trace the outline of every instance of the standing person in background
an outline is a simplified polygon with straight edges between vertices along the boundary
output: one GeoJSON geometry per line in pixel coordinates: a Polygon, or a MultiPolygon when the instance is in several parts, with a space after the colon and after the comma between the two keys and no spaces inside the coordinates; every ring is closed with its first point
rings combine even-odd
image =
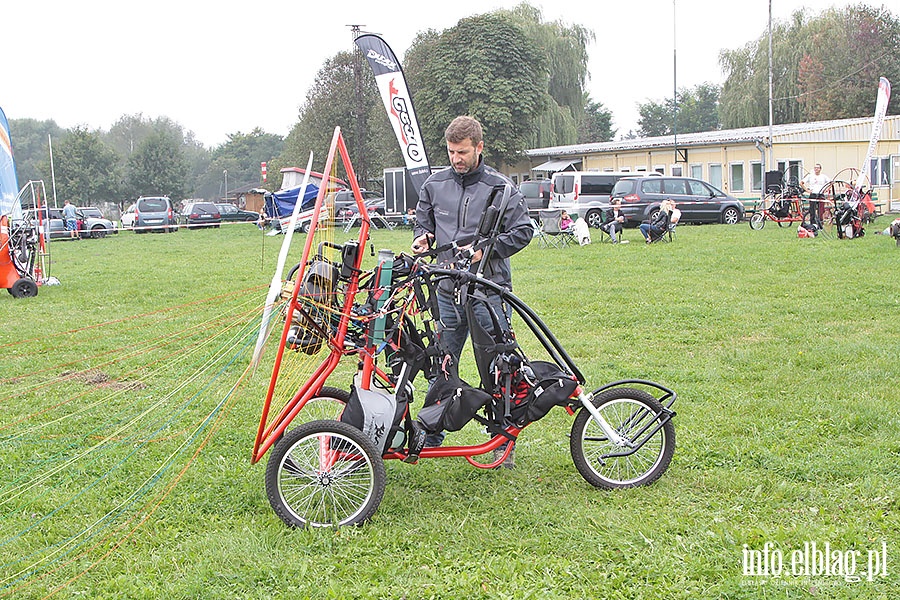
{"type": "Polygon", "coordinates": [[[809,173],[802,179],[800,184],[802,189],[807,192],[809,197],[810,217],[810,222],[820,228],[822,225],[822,200],[824,200],[822,193],[823,188],[830,182],[830,178],[822,173],[822,169],[821,164],[815,164],[813,173],[809,173]]]}
{"type": "Polygon", "coordinates": [[[77,226],[77,220],[76,209],[74,205],[73,206],[67,198],[66,198],[62,212],[65,223],[65,229],[70,232],[70,237],[73,239],[78,239],[77,226]]]}
{"type": "MultiPolygon", "coordinates": [[[[440,247],[455,242],[462,248],[471,247],[475,241],[478,225],[487,208],[494,186],[510,185],[513,191],[504,214],[500,215],[500,232],[483,272],[485,278],[510,290],[512,285],[509,257],[527,246],[534,234],[524,198],[509,179],[484,163],[483,158],[484,143],[482,126],[475,118],[461,115],[452,121],[444,132],[450,167],[433,174],[426,180],[421,189],[415,217],[413,253],[426,252],[433,243],[440,247]]],[[[440,319],[436,329],[442,348],[458,363],[469,332],[464,301],[456,295],[451,281],[443,280],[436,293],[440,319]]],[[[493,329],[493,320],[482,303],[476,303],[475,318],[489,331],[493,329]]],[[[496,314],[510,316],[510,311],[498,295],[488,293],[488,302],[496,314]]],[[[426,446],[436,446],[442,444],[444,432],[428,435],[426,446]]],[[[446,264],[454,261],[454,251],[447,250],[437,255],[438,262],[446,264]]],[[[479,248],[472,256],[472,263],[478,263],[484,254],[479,248]]],[[[513,467],[512,451],[503,466],[513,467]]],[[[501,326],[507,326],[507,319],[500,318],[501,326]]]]}

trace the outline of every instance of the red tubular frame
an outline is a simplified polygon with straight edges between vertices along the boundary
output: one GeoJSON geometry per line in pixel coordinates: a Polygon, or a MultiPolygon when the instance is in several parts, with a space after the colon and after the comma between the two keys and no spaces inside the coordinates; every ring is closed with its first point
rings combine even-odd
{"type": "MultiPolygon", "coordinates": [[[[269,415],[293,314],[297,307],[297,297],[301,286],[295,285],[287,309],[285,321],[274,364],[252,453],[252,463],[258,462],[281,435],[306,403],[319,392],[344,355],[343,345],[350,319],[350,312],[358,287],[363,248],[368,238],[370,225],[367,219],[362,219],[358,239],[360,249],[355,260],[353,273],[350,278],[336,335],[330,341],[331,350],[328,356],[317,368],[309,379],[285,405],[276,417],[266,426],[269,415]]],[[[345,167],[360,214],[366,214],[361,192],[339,127],[336,126],[323,173],[328,174],[331,170],[337,153],[340,157],[345,167]]],[[[315,230],[318,226],[327,188],[324,184],[320,188],[295,282],[302,280],[312,249],[315,230]]],[[[370,381],[373,362],[371,354],[363,355],[364,371],[364,381],[370,381]]]]}
{"type": "MultiPolygon", "coordinates": [[[[375,348],[371,346],[363,349],[344,350],[344,344],[354,300],[359,290],[359,281],[361,273],[362,251],[368,238],[370,226],[368,219],[362,218],[358,240],[359,251],[355,259],[354,270],[348,281],[342,310],[336,333],[328,340],[330,352],[309,378],[267,425],[269,415],[293,314],[298,307],[297,299],[301,285],[294,284],[263,408],[252,455],[252,463],[258,462],[279,438],[308,401],[318,394],[341,360],[348,354],[358,353],[362,364],[361,385],[367,390],[374,376],[388,383],[388,376],[375,365],[375,348]]],[[[509,437],[498,433],[482,444],[463,446],[445,446],[421,449],[420,458],[462,457],[475,466],[481,468],[494,468],[501,464],[509,454],[516,438],[524,427],[509,426],[505,430],[509,437]],[[490,463],[477,462],[471,458],[495,450],[510,440],[504,455],[490,463]]],[[[341,156],[361,215],[366,214],[361,194],[340,129],[336,128],[324,170],[325,174],[330,173],[336,152],[341,156]]],[[[312,249],[315,229],[318,225],[325,195],[325,186],[321,186],[295,282],[302,281],[312,249]]],[[[546,347],[550,350],[555,348],[557,358],[570,365],[581,382],[582,376],[554,340],[552,345],[546,347]]],[[[384,459],[407,459],[409,452],[402,450],[383,454],[384,459]]],[[[531,320],[538,320],[525,306],[529,320],[529,327],[535,330],[531,320]]]]}

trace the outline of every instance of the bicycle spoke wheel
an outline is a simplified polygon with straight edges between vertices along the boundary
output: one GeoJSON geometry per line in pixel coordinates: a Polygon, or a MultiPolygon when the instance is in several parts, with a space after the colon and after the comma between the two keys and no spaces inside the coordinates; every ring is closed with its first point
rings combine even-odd
{"type": "Polygon", "coordinates": [[[309,400],[299,412],[292,422],[294,424],[299,424],[319,420],[338,420],[348,401],[350,395],[348,391],[337,388],[326,386],[314,397],[309,400]]]}
{"type": "Polygon", "coordinates": [[[766,218],[765,213],[761,212],[757,212],[750,216],[749,222],[751,229],[760,230],[764,227],[766,218]]]}
{"type": "Polygon", "coordinates": [[[267,496],[276,514],[287,524],[294,527],[318,527],[362,524],[372,516],[383,498],[386,474],[383,460],[370,440],[360,431],[348,424],[330,420],[320,420],[302,424],[287,434],[273,449],[268,462],[265,477],[267,496]]]}
{"type": "Polygon", "coordinates": [[[675,430],[672,422],[657,400],[647,392],[631,388],[613,388],[603,392],[593,399],[593,404],[611,427],[622,439],[621,445],[612,442],[586,409],[581,408],[573,424],[570,441],[570,449],[574,464],[581,475],[592,485],[607,489],[626,488],[649,484],[657,480],[669,466],[675,449],[675,430]]]}

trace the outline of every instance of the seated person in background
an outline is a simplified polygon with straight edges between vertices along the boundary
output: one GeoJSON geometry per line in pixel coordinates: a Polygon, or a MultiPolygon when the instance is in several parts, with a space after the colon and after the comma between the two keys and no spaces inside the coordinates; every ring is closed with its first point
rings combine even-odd
{"type": "Polygon", "coordinates": [[[617,234],[621,232],[623,228],[625,219],[624,215],[621,210],[621,198],[613,198],[611,201],[611,208],[603,213],[603,222],[599,228],[610,236],[612,243],[618,243],[618,238],[617,234]]]}
{"type": "Polygon", "coordinates": [[[569,231],[573,229],[574,223],[567,211],[563,210],[561,214],[559,222],[559,226],[562,231],[569,231]]]}
{"type": "Polygon", "coordinates": [[[677,207],[677,203],[673,200],[669,200],[671,206],[670,217],[670,227],[672,227],[678,223],[680,219],[682,213],[677,207]]]}
{"type": "Polygon", "coordinates": [[[650,221],[643,222],[639,227],[641,233],[644,237],[647,244],[651,243],[665,234],[671,221],[671,212],[674,207],[674,203],[669,199],[665,199],[660,205],[660,210],[655,213],[650,221]]]}

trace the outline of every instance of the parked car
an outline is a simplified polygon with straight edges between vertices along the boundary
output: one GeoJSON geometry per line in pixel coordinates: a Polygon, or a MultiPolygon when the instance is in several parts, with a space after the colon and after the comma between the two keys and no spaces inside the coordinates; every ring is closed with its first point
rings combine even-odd
{"type": "Polygon", "coordinates": [[[680,223],[721,223],[736,224],[744,217],[744,207],[740,200],[723,192],[706,182],[696,179],[681,177],[653,177],[632,177],[621,179],[614,186],[611,197],[622,199],[622,210],[626,218],[626,224],[635,226],[646,220],[650,219],[664,199],[671,198],[677,203],[677,207],[682,213],[680,223]]]}
{"type": "Polygon", "coordinates": [[[186,225],[188,229],[211,227],[218,228],[222,221],[221,214],[217,205],[211,202],[196,202],[185,205],[181,215],[182,224],[186,225]]]}
{"type": "MultiPolygon", "coordinates": [[[[375,213],[383,216],[386,212],[386,207],[385,198],[380,197],[365,199],[365,207],[368,213],[375,213]]],[[[355,205],[351,205],[351,210],[355,213],[355,205]]]]}
{"type": "Polygon", "coordinates": [[[45,208],[40,211],[36,209],[32,208],[25,211],[26,215],[31,218],[33,224],[36,228],[40,224],[43,228],[43,232],[46,239],[71,239],[72,237],[69,231],[65,230],[65,222],[61,210],[57,209],[49,209],[45,208]]]}
{"type": "Polygon", "coordinates": [[[148,231],[177,232],[177,215],[169,198],[164,196],[154,196],[152,197],[141,197],[122,214],[121,221],[123,228],[132,229],[137,233],[143,233],[148,231]]]}
{"type": "Polygon", "coordinates": [[[234,222],[251,222],[255,223],[259,221],[259,213],[252,211],[243,210],[230,203],[215,203],[216,208],[218,208],[221,217],[221,221],[234,222]]]}
{"type": "Polygon", "coordinates": [[[95,207],[77,207],[76,212],[79,228],[79,234],[83,237],[88,237],[96,239],[104,237],[109,234],[116,234],[118,231],[112,222],[104,217],[101,211],[95,207]]]}
{"type": "Polygon", "coordinates": [[[534,180],[522,182],[519,186],[519,190],[525,198],[528,210],[533,211],[545,209],[549,207],[551,187],[551,179],[544,179],[542,180],[534,180]]]}
{"type": "Polygon", "coordinates": [[[576,171],[563,171],[553,174],[551,181],[551,196],[549,208],[565,210],[574,218],[578,216],[583,218],[590,227],[597,228],[602,224],[602,211],[608,207],[611,193],[616,182],[625,177],[632,177],[637,174],[633,172],[598,172],[576,171]]]}
{"type": "MultiPolygon", "coordinates": [[[[357,206],[355,198],[351,189],[346,189],[335,192],[333,196],[334,209],[337,220],[343,220],[351,218],[357,211],[357,206]]],[[[381,214],[384,214],[384,198],[377,192],[365,190],[361,190],[362,199],[365,206],[371,201],[381,200],[382,211],[381,214]]]]}

